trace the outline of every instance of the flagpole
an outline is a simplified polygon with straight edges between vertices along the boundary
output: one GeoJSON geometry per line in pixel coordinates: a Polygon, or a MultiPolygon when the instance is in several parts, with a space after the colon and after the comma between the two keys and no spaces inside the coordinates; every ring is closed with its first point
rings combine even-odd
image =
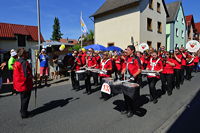
{"type": "MultiPolygon", "coordinates": [[[[81,49],[82,47],[83,40],[82,37],[83,37],[82,30],[81,31],[81,49]]],[[[82,17],[82,10],[81,12],[81,19],[82,17]]],[[[82,28],[82,27],[81,26],[81,28],[82,28]]]]}
{"type": "Polygon", "coordinates": [[[40,0],[37,0],[37,15],[38,29],[38,51],[36,53],[36,66],[35,79],[36,77],[35,82],[36,82],[35,87],[35,108],[37,104],[36,105],[37,97],[37,84],[38,80],[37,79],[38,77],[37,76],[38,62],[38,54],[40,50],[40,46],[41,42],[40,37],[40,0]]]}

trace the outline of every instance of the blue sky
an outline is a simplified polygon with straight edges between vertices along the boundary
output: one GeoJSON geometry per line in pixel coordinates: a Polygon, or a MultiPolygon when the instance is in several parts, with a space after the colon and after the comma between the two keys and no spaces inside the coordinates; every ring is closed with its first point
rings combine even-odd
{"type": "MultiPolygon", "coordinates": [[[[89,18],[89,16],[93,14],[105,1],[106,0],[40,0],[41,8],[41,30],[44,37],[47,40],[51,38],[53,22],[55,17],[58,17],[60,21],[61,27],[61,31],[64,35],[63,34],[63,38],[67,38],[76,39],[80,36],[81,32],[80,31],[80,13],[82,10],[83,14],[83,18],[88,28],[89,29],[93,29],[93,23],[89,18]]],[[[37,17],[36,0],[3,0],[1,1],[0,10],[0,22],[19,24],[30,25],[37,25],[37,17]]],[[[195,22],[200,22],[200,8],[199,10],[200,4],[200,0],[182,0],[185,13],[185,15],[188,15],[193,14],[194,16],[195,22]]],[[[165,0],[167,4],[168,3],[172,2],[177,0],[165,0]]]]}

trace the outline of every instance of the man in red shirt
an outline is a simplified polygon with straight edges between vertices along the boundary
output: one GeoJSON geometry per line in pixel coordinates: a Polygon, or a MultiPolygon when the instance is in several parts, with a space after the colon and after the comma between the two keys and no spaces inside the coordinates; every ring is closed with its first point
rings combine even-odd
{"type": "MultiPolygon", "coordinates": [[[[141,73],[141,64],[140,60],[135,54],[135,47],[133,45],[129,45],[127,48],[126,52],[126,56],[127,56],[124,63],[122,69],[122,73],[120,74],[124,75],[125,73],[125,77],[129,79],[134,79],[130,82],[138,82],[138,77],[141,73]],[[126,75],[129,75],[129,77],[126,77],[126,75]]],[[[125,106],[125,110],[121,112],[123,113],[121,114],[127,114],[127,117],[132,117],[134,113],[135,112],[137,107],[136,102],[138,99],[140,95],[140,88],[136,86],[134,96],[132,97],[127,96],[129,95],[124,94],[125,106]]]]}
{"type": "Polygon", "coordinates": [[[180,89],[181,75],[182,77],[181,72],[181,68],[182,58],[183,58],[181,53],[180,53],[178,48],[175,48],[174,55],[174,62],[175,60],[174,64],[175,62],[174,73],[174,79],[175,77],[174,87],[175,85],[177,89],[180,89]]]}
{"type": "Polygon", "coordinates": [[[170,95],[172,94],[173,87],[173,83],[174,69],[175,63],[173,62],[175,62],[173,58],[171,56],[170,58],[170,53],[168,52],[165,53],[165,58],[162,58],[163,64],[163,71],[161,73],[162,90],[162,94],[165,94],[167,90],[167,94],[170,95]]]}
{"type": "MultiPolygon", "coordinates": [[[[87,77],[85,81],[86,88],[86,92],[84,92],[88,94],[88,95],[92,93],[91,88],[91,84],[90,77],[93,76],[95,84],[99,83],[98,82],[98,75],[97,73],[89,72],[88,71],[87,77]]],[[[89,51],[89,54],[87,58],[86,59],[86,67],[91,68],[96,68],[97,64],[97,60],[95,56],[94,55],[94,49],[91,48],[87,51],[89,51]]]]}
{"type": "MultiPolygon", "coordinates": [[[[157,71],[155,72],[159,73],[163,71],[163,64],[161,60],[158,56],[158,53],[155,51],[151,53],[151,57],[150,60],[147,65],[147,70],[157,71]]],[[[157,98],[158,98],[157,94],[156,87],[155,87],[157,82],[160,78],[160,76],[155,74],[156,75],[149,74],[147,77],[149,86],[150,96],[150,101],[153,101],[154,104],[158,102],[157,98]]]]}
{"type": "Polygon", "coordinates": [[[26,51],[22,48],[17,51],[19,58],[14,64],[13,67],[13,85],[14,89],[18,92],[20,92],[21,104],[21,111],[20,109],[21,116],[22,118],[26,118],[30,115],[29,114],[27,110],[28,110],[28,106],[31,94],[31,91],[33,87],[33,83],[32,78],[33,78],[31,69],[30,65],[27,60],[28,55],[26,51]]]}
{"type": "Polygon", "coordinates": [[[185,49],[186,48],[182,47],[181,46],[180,51],[182,55],[181,66],[181,79],[180,84],[183,84],[184,82],[185,77],[186,65],[186,54],[185,49]]]}
{"type": "Polygon", "coordinates": [[[80,70],[80,68],[82,65],[81,57],[83,57],[77,52],[79,51],[75,51],[73,52],[74,60],[74,66],[72,68],[71,73],[71,77],[72,85],[73,89],[79,91],[77,90],[81,90],[80,89],[79,81],[78,80],[75,72],[79,70],[80,70]]]}
{"type": "Polygon", "coordinates": [[[194,65],[194,58],[195,58],[193,54],[189,52],[188,51],[186,58],[186,80],[189,80],[190,81],[192,77],[191,73],[192,73],[194,65]]]}

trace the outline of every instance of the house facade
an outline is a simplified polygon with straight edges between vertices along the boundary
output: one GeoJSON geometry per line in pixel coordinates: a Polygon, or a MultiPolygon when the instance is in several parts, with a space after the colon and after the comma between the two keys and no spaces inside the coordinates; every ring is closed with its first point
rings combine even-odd
{"type": "MultiPolygon", "coordinates": [[[[37,26],[20,25],[16,24],[2,23],[0,23],[0,48],[5,50],[10,51],[11,49],[15,49],[16,50],[19,48],[24,48],[27,50],[28,50],[32,47],[38,44],[38,31],[37,26]]],[[[10,57],[9,51],[8,53],[4,55],[5,60],[10,57]]],[[[42,43],[44,40],[42,34],[41,34],[40,38],[42,43]]]]}
{"type": "Polygon", "coordinates": [[[196,32],[196,36],[195,40],[199,41],[200,43],[200,22],[196,23],[195,24],[196,32]]]}
{"type": "Polygon", "coordinates": [[[157,48],[161,46],[166,44],[166,17],[168,14],[166,6],[164,0],[122,0],[124,1],[118,0],[108,0],[91,16],[94,17],[95,37],[95,43],[103,45],[107,47],[113,45],[123,48],[125,48],[133,42],[136,46],[141,43],[147,43],[150,47],[157,48]]]}
{"type": "Polygon", "coordinates": [[[172,2],[174,3],[167,4],[167,8],[169,13],[169,17],[167,18],[166,33],[166,42],[167,42],[166,46],[167,50],[172,50],[176,47],[179,47],[184,46],[185,48],[186,42],[186,24],[184,12],[183,7],[181,2],[172,2]]]}
{"type": "Polygon", "coordinates": [[[186,21],[187,31],[187,42],[191,40],[194,40],[195,34],[195,25],[193,15],[189,15],[185,17],[186,21]]]}

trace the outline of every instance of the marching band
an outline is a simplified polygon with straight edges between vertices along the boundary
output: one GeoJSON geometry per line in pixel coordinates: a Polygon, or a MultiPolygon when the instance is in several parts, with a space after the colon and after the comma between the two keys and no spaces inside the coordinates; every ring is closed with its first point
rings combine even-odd
{"type": "MultiPolygon", "coordinates": [[[[115,51],[111,53],[109,52],[98,52],[91,48],[90,48],[86,54],[86,50],[84,48],[79,51],[74,51],[73,55],[75,59],[73,70],[71,74],[72,85],[74,89],[78,90],[80,89],[79,80],[85,80],[86,92],[88,95],[92,93],[91,85],[91,77],[93,77],[95,86],[100,85],[103,87],[103,83],[108,83],[109,88],[112,94],[116,92],[119,93],[123,93],[124,96],[125,108],[122,112],[122,114],[127,114],[127,117],[131,117],[134,113],[137,107],[136,102],[140,94],[140,87],[143,87],[142,77],[146,77],[149,85],[150,100],[155,104],[158,102],[158,96],[156,88],[156,83],[161,79],[162,96],[166,93],[171,96],[174,88],[180,89],[184,81],[184,79],[189,80],[192,78],[191,74],[193,70],[195,65],[199,62],[199,57],[197,53],[192,53],[188,51],[183,47],[177,48],[173,51],[166,51],[163,46],[157,51],[151,48],[144,51],[136,51],[134,46],[130,45],[123,51],[119,52],[115,51]],[[124,91],[123,88],[125,85],[124,83],[128,84],[128,89],[133,91],[124,91]],[[135,87],[131,86],[131,82],[137,84],[135,87]],[[116,76],[113,79],[112,76],[116,76]],[[76,78],[81,77],[83,78],[76,78]]],[[[101,91],[101,95],[100,99],[108,100],[112,95],[108,94],[107,92],[101,91]]]]}

